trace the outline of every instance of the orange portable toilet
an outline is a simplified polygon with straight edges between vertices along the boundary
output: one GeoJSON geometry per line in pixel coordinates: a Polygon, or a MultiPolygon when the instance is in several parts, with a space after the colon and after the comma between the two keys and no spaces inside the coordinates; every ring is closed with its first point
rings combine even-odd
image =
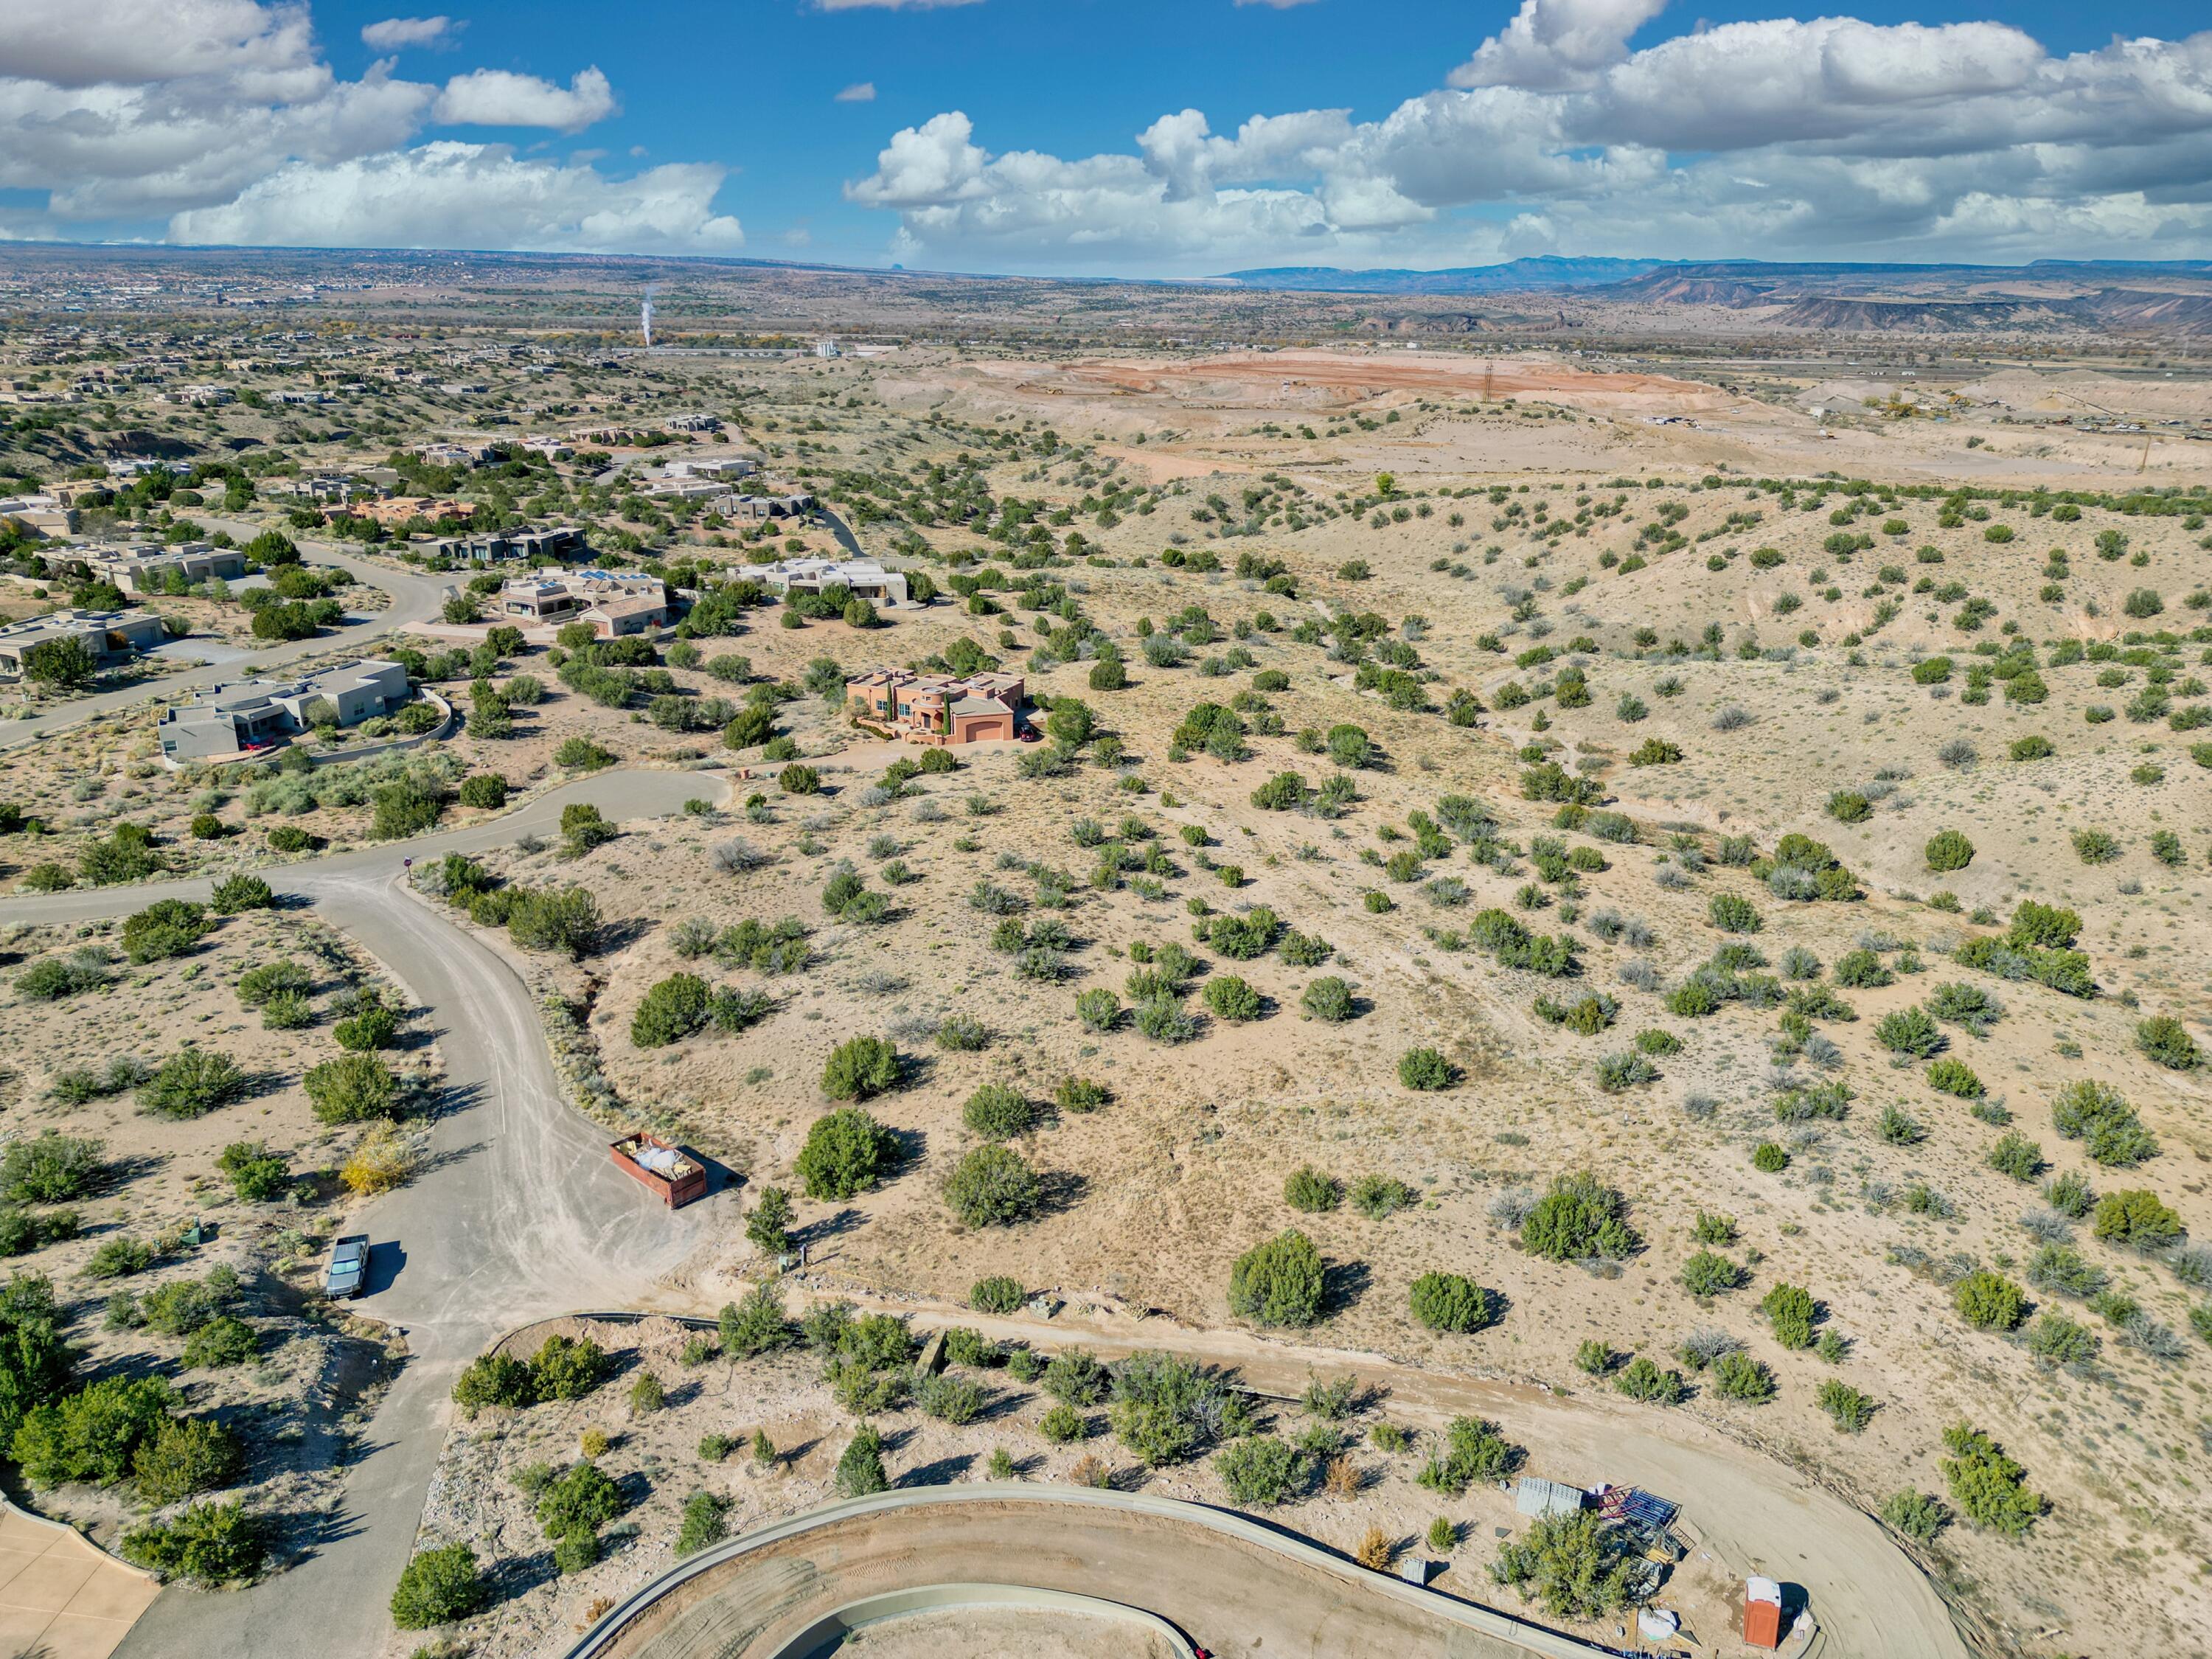
{"type": "Polygon", "coordinates": [[[1769,1578],[1754,1577],[1747,1581],[1743,1623],[1743,1638],[1747,1645],[1771,1650],[1778,1649],[1781,1638],[1782,1592],[1779,1583],[1769,1578]]]}

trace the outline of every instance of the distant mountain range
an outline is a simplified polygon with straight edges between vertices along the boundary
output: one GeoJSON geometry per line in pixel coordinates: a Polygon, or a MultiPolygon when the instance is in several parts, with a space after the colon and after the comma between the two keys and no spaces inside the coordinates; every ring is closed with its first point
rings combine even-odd
{"type": "Polygon", "coordinates": [[[1542,256],[1521,258],[1493,265],[1427,270],[1395,269],[1349,270],[1325,267],[1264,268],[1227,272],[1213,283],[1267,290],[1387,294],[1466,295],[1596,287],[1620,283],[1680,263],[1652,259],[1542,256]]]}
{"type": "Polygon", "coordinates": [[[1381,295],[1479,295],[1570,289],[1609,289],[1602,297],[1741,305],[1772,298],[1778,289],[1814,288],[1828,292],[1897,283],[1949,285],[1998,282],[2116,282],[2154,276],[2212,277],[2212,261],[2038,261],[2021,266],[1863,263],[1772,263],[1755,260],[1700,261],[1540,256],[1490,265],[1425,270],[1398,269],[1350,270],[1326,267],[1262,268],[1227,272],[1212,283],[1265,290],[1381,295]]]}

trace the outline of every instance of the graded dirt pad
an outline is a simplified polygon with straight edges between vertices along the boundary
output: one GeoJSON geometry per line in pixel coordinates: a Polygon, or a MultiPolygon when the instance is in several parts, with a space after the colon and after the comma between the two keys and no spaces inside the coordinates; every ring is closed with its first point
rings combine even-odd
{"type": "Polygon", "coordinates": [[[1595,411],[1638,415],[1716,412],[1740,402],[1708,385],[1655,374],[1583,370],[1551,362],[1510,357],[1492,362],[1466,354],[1373,351],[1358,353],[1288,350],[1181,360],[1079,362],[1064,366],[988,365],[980,370],[994,380],[1016,379],[1025,389],[1095,388],[1183,403],[1224,401],[1266,407],[1341,406],[1402,392],[1459,398],[1540,398],[1595,411]]]}
{"type": "Polygon", "coordinates": [[[955,1653],[967,1659],[1176,1659],[1176,1650],[1161,1638],[1109,1620],[1030,1609],[972,1608],[904,1616],[852,1632],[836,1651],[853,1659],[940,1659],[955,1653]]]}
{"type": "Polygon", "coordinates": [[[738,1557],[726,1568],[713,1568],[642,1615],[613,1650],[624,1659],[697,1659],[729,1651],[773,1653],[831,1607],[859,1597],[933,1583],[1007,1582],[1126,1601],[1158,1613],[1213,1652],[1293,1654],[1312,1659],[1355,1659],[1378,1652],[1462,1659],[1523,1659],[1528,1651],[1385,1595],[1364,1594],[1357,1569],[1330,1573],[1196,1525],[1105,1510],[978,1501],[920,1508],[828,1526],[738,1557]]]}

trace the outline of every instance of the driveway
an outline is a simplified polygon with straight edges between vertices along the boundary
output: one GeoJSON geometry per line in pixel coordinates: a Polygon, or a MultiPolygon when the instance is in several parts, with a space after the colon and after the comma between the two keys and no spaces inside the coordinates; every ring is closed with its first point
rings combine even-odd
{"type": "Polygon", "coordinates": [[[161,1591],[153,1577],[112,1559],[66,1527],[22,1512],[0,1499],[0,1657],[16,1659],[106,1659],[161,1591]]]}
{"type": "MultiPolygon", "coordinates": [[[[445,1060],[449,1108],[432,1129],[430,1168],[411,1185],[355,1212],[347,1226],[368,1233],[378,1252],[362,1310],[404,1330],[411,1356],[361,1438],[363,1452],[319,1547],[295,1568],[237,1595],[165,1591],[118,1650],[130,1659],[370,1659],[389,1638],[388,1596],[409,1554],[447,1429],[453,1377],[495,1337],[517,1323],[584,1306],[649,1304],[653,1283],[734,1223],[736,1194],[719,1193],[672,1214],[648,1199],[608,1160],[608,1134],[565,1107],[531,994],[507,960],[404,889],[400,860],[501,845],[526,831],[556,831],[562,805],[588,799],[616,820],[669,814],[691,797],[722,793],[722,780],[697,774],[618,771],[575,781],[488,823],[267,872],[280,894],[301,896],[375,956],[427,1012],[445,1060]]],[[[68,921],[127,914],[161,896],[204,897],[209,884],[199,880],[9,899],[0,906],[0,921],[68,921]]]]}

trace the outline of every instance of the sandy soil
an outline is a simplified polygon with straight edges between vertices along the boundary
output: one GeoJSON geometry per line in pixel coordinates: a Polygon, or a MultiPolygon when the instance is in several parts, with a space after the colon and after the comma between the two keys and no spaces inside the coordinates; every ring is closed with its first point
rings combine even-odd
{"type": "MultiPolygon", "coordinates": [[[[1985,1652],[2120,1654],[2187,1646],[2208,1549],[2195,1259],[2132,1252],[2075,1229],[2075,1247],[2142,1316],[2032,1292],[2098,1336],[2094,1363],[2054,1371],[1955,1314],[1951,1284],[1975,1263],[2024,1280],[2039,1191],[1988,1166],[2008,1115],[2055,1173],[2155,1194],[2197,1237],[2208,1229],[2206,1073],[2159,1069],[2136,1048],[2137,1020],[2171,1012],[2207,1045],[2207,799],[2191,710],[2206,704],[2204,518],[2084,507],[2063,521],[2031,502],[1877,495],[1862,514],[1825,473],[1899,484],[2133,490],[2212,478],[2205,445],[2062,428],[2006,373],[1974,375],[1960,406],[1902,420],[1805,396],[1901,384],[1868,367],[1712,364],[1358,350],[1009,358],[930,349],[885,362],[729,369],[760,437],[795,479],[988,455],[992,495],[1034,500],[1097,556],[1048,572],[1133,664],[1127,690],[1091,693],[1084,662],[1033,672],[1035,690],[1083,696],[1125,747],[1122,762],[1025,781],[1010,755],[979,755],[897,799],[865,805],[880,762],[815,697],[786,705],[783,722],[830,790],[635,830],[580,858],[551,846],[488,855],[507,877],[588,885],[613,925],[607,951],[549,977],[586,1014],[597,1072],[626,1111],[671,1127],[752,1182],[788,1185],[836,1042],[888,1034],[913,1063],[902,1087],[870,1103],[909,1152],[895,1180],[846,1204],[800,1202],[799,1220],[824,1281],[950,1304],[992,1271],[1132,1316],[1164,1309],[1190,1340],[1231,1340],[1225,1281],[1239,1252],[1296,1223],[1338,1269],[1324,1340],[1470,1384],[1596,1391],[1574,1364],[1585,1340],[1662,1360],[1698,1327],[1732,1332],[1780,1382],[1771,1405],[1691,1401],[1694,1432],[1759,1447],[1869,1512],[1902,1487],[1942,1494],[1941,1432],[1966,1418],[2001,1439],[2052,1507],[2018,1543],[1956,1522],[1927,1558],[1985,1652]],[[1895,981],[1839,992],[1813,1044],[1784,1038],[1771,1009],[1672,1016],[1661,996],[1724,943],[1708,908],[1720,894],[1751,900],[1770,972],[1796,946],[1823,964],[1875,945],[1895,981]],[[938,1188],[975,1139],[962,1103],[994,1080],[1042,1104],[1069,1075],[1108,1086],[1100,1111],[1044,1115],[1018,1148],[1056,1182],[1046,1213],[1012,1233],[958,1229],[938,1188]],[[1079,990],[1124,990],[1135,946],[1173,940],[1262,994],[1265,1016],[1170,1048],[1073,1018],[1079,990]],[[1622,1190],[1643,1250],[1590,1271],[1524,1253],[1496,1200],[1585,1166],[1622,1190]],[[2030,897],[2075,906],[2100,994],[2087,1000],[1967,971],[1945,954],[2030,897]],[[1956,979],[2002,1000],[1987,1036],[1943,1028],[1985,1091],[1972,1105],[1881,1046],[1879,1021],[1956,979]],[[1371,611],[1435,705],[1465,687],[1491,707],[1474,728],[1389,707],[1297,623],[1371,611]],[[751,1030],[637,1049],[629,1023],[650,986],[680,969],[775,999],[751,1030]],[[1856,902],[1796,902],[1715,860],[1722,835],[1750,834],[1763,851],[1792,830],[1824,840],[1860,878],[1856,902]],[[1259,811],[1250,794],[1273,772],[1332,773],[1294,733],[1361,725],[1381,749],[1342,818],[1259,811]],[[2097,1167],[2052,1124],[2051,1096],[2081,1077],[2119,1088],[2161,1146],[2132,1171],[2097,1167]],[[787,916],[811,929],[812,967],[775,978],[678,957],[674,924],[787,916]],[[1192,906],[1263,906],[1334,947],[1323,965],[1231,961],[1191,939],[1192,906]],[[1526,750],[1596,779],[1636,823],[1629,843],[1558,829],[1518,779],[1526,750]],[[1581,974],[1565,984],[1500,967],[1464,942],[1469,918],[1492,905],[1577,939],[1581,974]],[[1168,760],[1170,734],[1194,704],[1248,691],[1282,723],[1238,763],[1168,760]],[[1469,1273],[1502,1298],[1501,1322],[1463,1340],[1430,1337],[1407,1318],[1407,1285],[1436,1267],[1469,1273]],[[1385,869],[1448,793],[1480,800],[1506,849],[1490,865],[1457,847],[1402,881],[1385,869]],[[971,896],[984,882],[1073,935],[1054,981],[1022,978],[971,896]],[[1339,1178],[1396,1177],[1416,1203],[1386,1219],[1290,1210],[1284,1178],[1308,1162],[1339,1178]],[[1158,888],[1098,886],[1073,827],[1132,817],[1165,849],[1158,888]],[[1678,1282],[1700,1212],[1735,1217],[1747,1286],[1700,1303],[1678,1282]],[[1778,1282],[1808,1286],[1845,1346],[1834,1364],[1775,1342],[1756,1304],[1778,1282]],[[1972,697],[1967,671],[2011,638],[2035,642],[2045,702],[1972,697]],[[1648,1029],[1680,1039],[1650,1084],[1605,1092],[1595,1062],[1648,1029]],[[1152,667],[1137,641],[1198,605],[1218,633],[1178,667],[1152,667]],[[1841,1120],[1778,1122],[1778,1084],[1837,1079],[1855,1095],[1841,1120]],[[832,919],[819,895],[846,860],[893,903],[880,926],[832,919]],[[1364,1005],[1343,1026],[1298,1018],[1301,993],[1323,974],[1346,977],[1364,1005]],[[1604,1035],[1574,1036],[1536,1007],[1600,991],[1620,1004],[1604,1035]],[[1461,1068],[1457,1087],[1428,1094],[1398,1086],[1399,1056],[1435,1046],[1461,1068]],[[1838,1379],[1879,1402],[1863,1434],[1837,1433],[1816,1401],[1838,1379]],[[1937,877],[1921,849],[1945,827],[1973,839],[1972,865],[1937,877]],[[1574,886],[1534,879],[1540,835],[1583,855],[1574,886]],[[1294,597],[1231,574],[1243,551],[1283,562],[1294,597]],[[953,1013],[984,1022],[982,1049],[940,1048],[933,1033],[953,1013]],[[1940,651],[1956,665],[1945,687],[1915,684],[1914,661],[1940,651]],[[1065,909],[1044,908],[1036,866],[1073,878],[1065,909]],[[2064,641],[2150,655],[2052,663],[2064,641]],[[1586,707],[1553,696],[1567,662],[1587,674],[1586,707]],[[1627,763],[1651,736],[1684,751],[1675,764],[1627,763]],[[2075,831],[2110,834],[2117,856],[2085,863],[2075,831]],[[740,837],[764,860],[718,868],[713,849],[740,837]],[[1097,497],[1132,479],[1144,487],[1106,523],[1097,497]],[[1867,793],[1863,822],[1829,816],[1838,789],[1867,793]],[[1792,1152],[1776,1175],[1750,1164],[1767,1139],[1792,1152]],[[1166,565],[1167,549],[1218,558],[1213,573],[1166,565]],[[2045,761],[2007,758],[2030,735],[2052,744],[2045,761]],[[1807,480],[1788,498],[1750,486],[1771,476],[1807,480]],[[1065,441],[1049,458],[1024,445],[1048,425],[1065,441]],[[1893,1105],[1923,1133],[1884,1136],[1893,1105]]],[[[762,677],[918,660],[964,636],[1016,662],[1042,636],[1002,587],[1002,617],[937,605],[872,633],[756,617],[733,641],[762,677]]],[[[455,755],[526,781],[567,732],[665,764],[712,746],[560,697],[504,745],[459,739],[455,755]]],[[[924,548],[1005,568],[1007,551],[967,523],[863,525],[872,550],[924,548]]],[[[2074,390],[2136,417],[2189,410],[2196,389],[2109,375],[2074,390]]],[[[1547,1449],[1654,1408],[1523,1418],[1547,1449]]],[[[710,1300],[759,1264],[736,1238],[692,1290],[710,1300]]],[[[753,1413],[798,1407],[803,1376],[753,1413]]],[[[583,1616],[547,1599],[541,1629],[583,1616]]]]}
{"type": "Polygon", "coordinates": [[[1170,1650],[1156,1638],[1140,1636],[1109,1621],[1028,1610],[975,1609],[905,1616],[854,1632],[836,1650],[857,1659],[933,1659],[950,1650],[982,1659],[1169,1659],[1170,1650]]]}

